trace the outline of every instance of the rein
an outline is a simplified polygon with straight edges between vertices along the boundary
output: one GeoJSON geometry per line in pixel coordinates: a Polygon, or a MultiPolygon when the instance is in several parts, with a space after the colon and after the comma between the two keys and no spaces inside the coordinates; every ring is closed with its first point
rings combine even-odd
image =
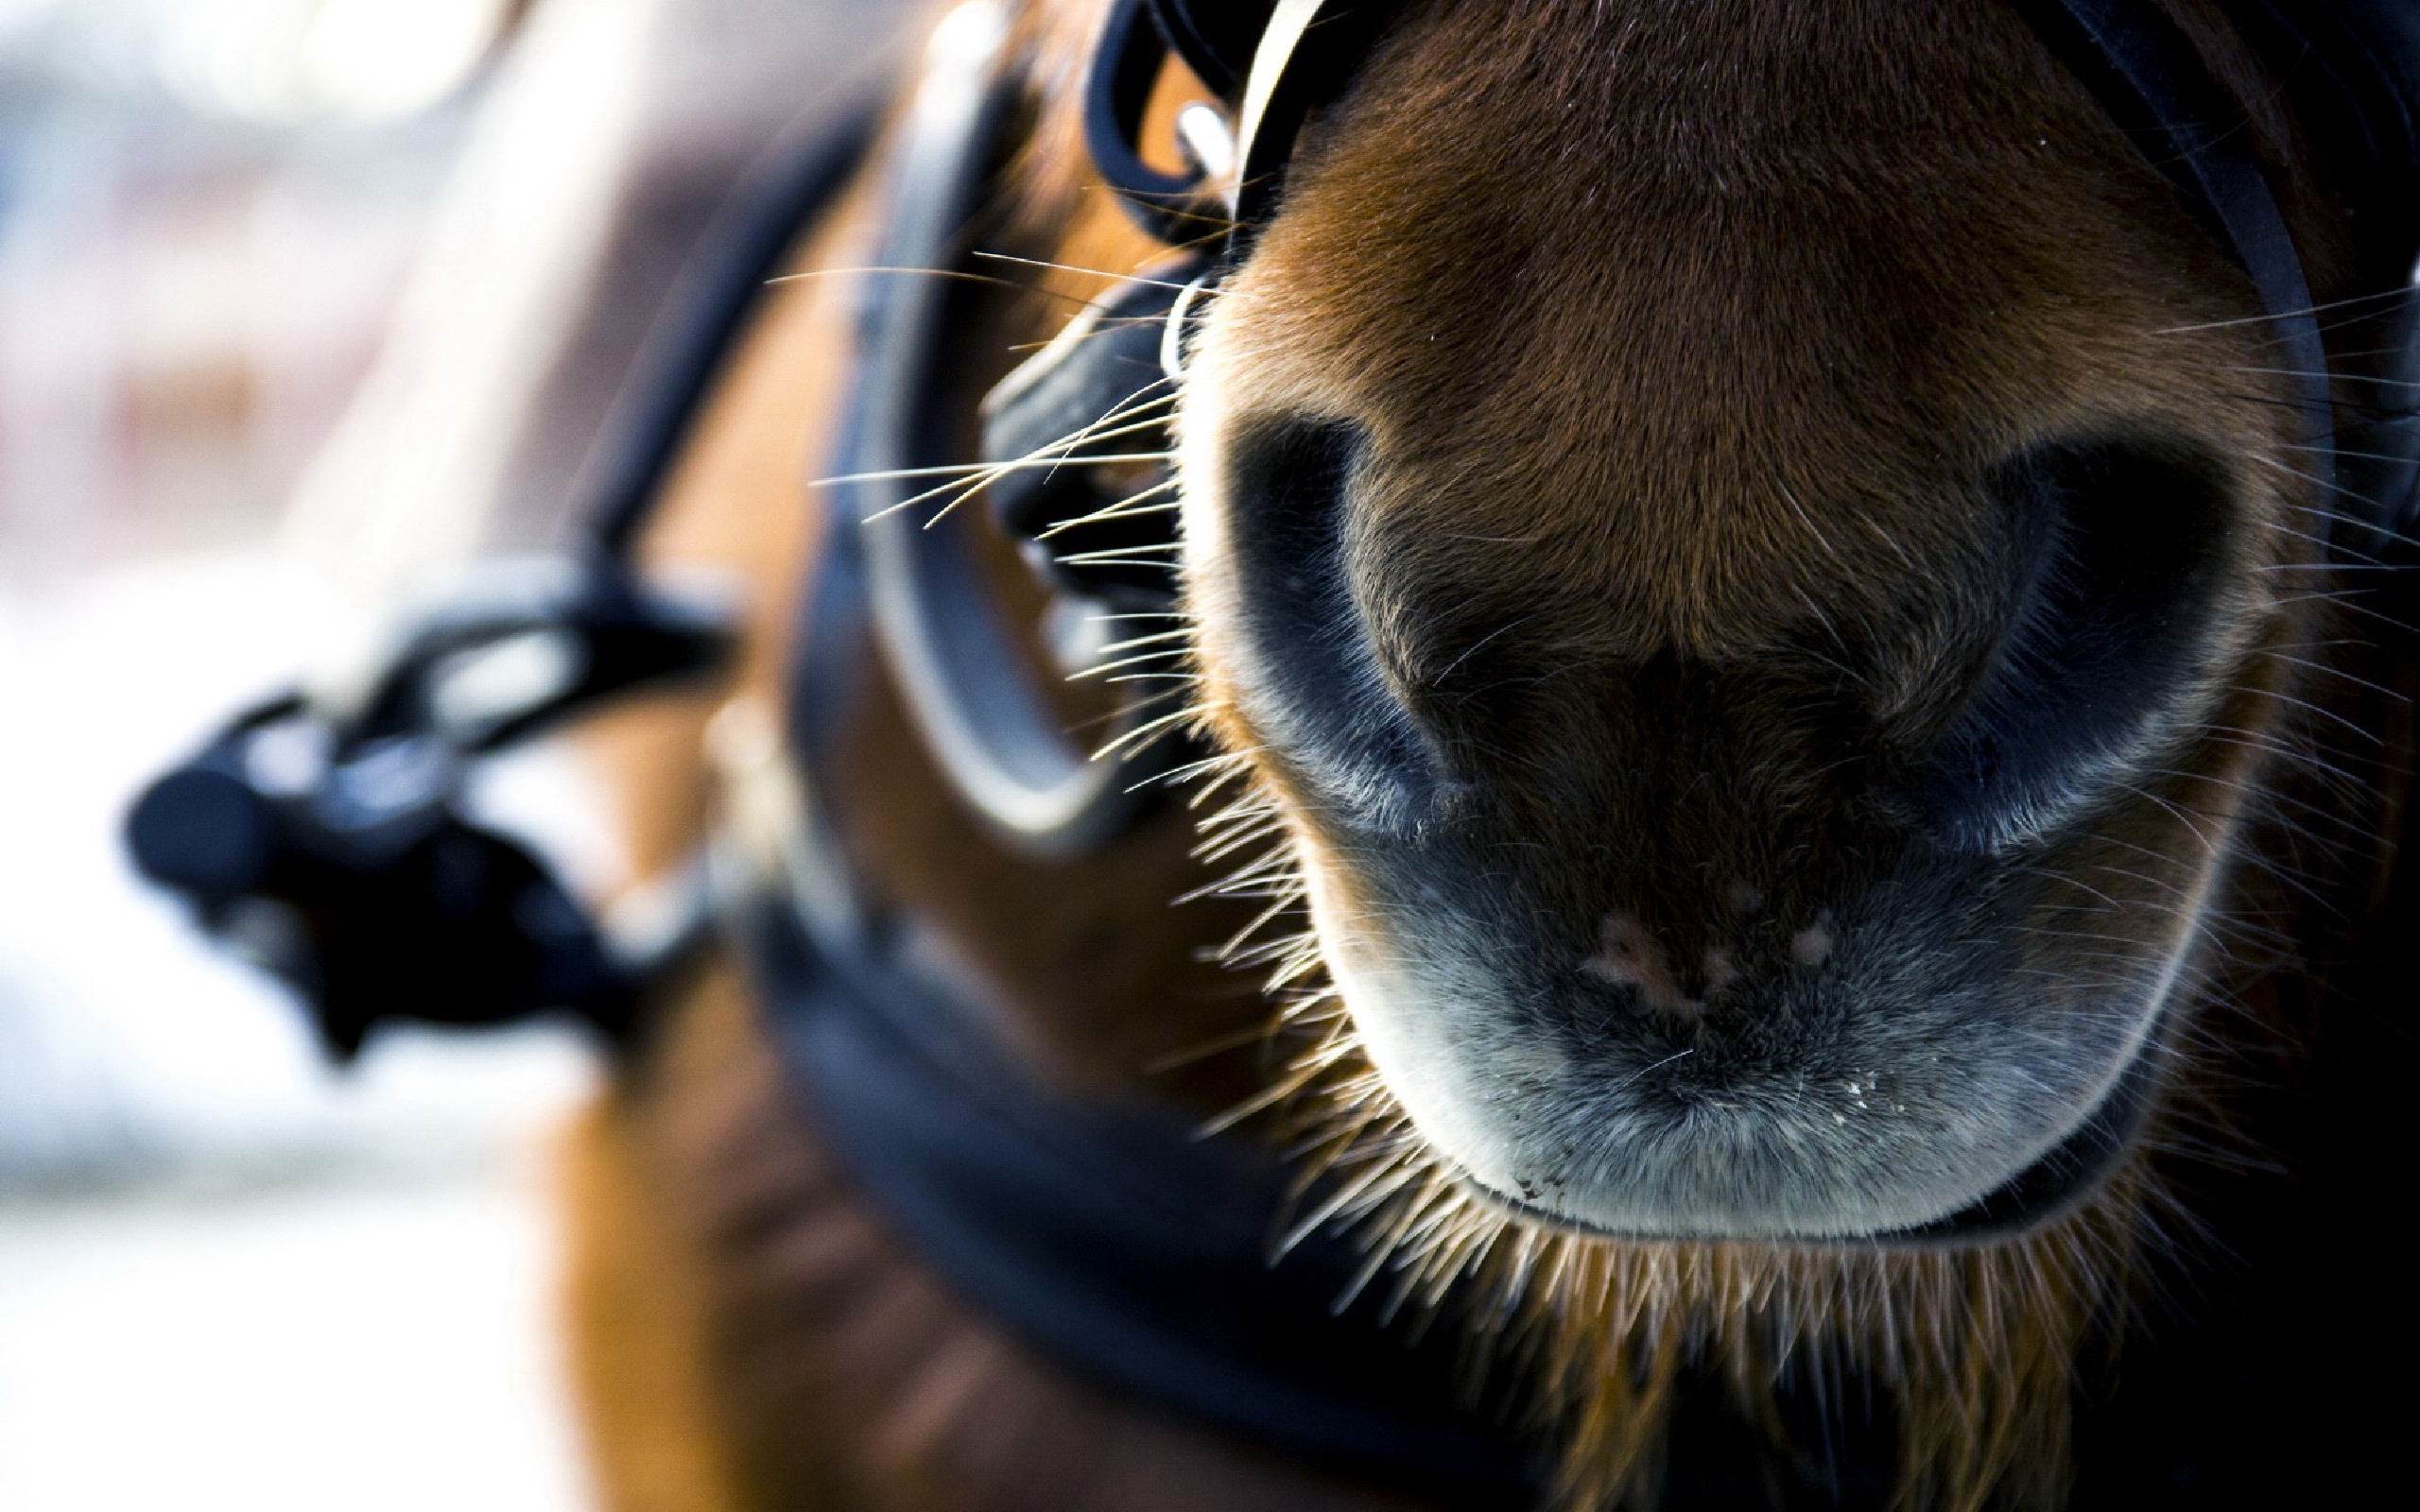
{"type": "MultiPolygon", "coordinates": [[[[1038,1349],[1091,1375],[1242,1436],[1446,1503],[1498,1506],[1537,1497],[1547,1468],[1540,1440],[1481,1408],[1452,1326],[1421,1336],[1389,1316],[1356,1240],[1319,1228],[1275,1256],[1271,1240],[1308,1201],[1280,1156],[1242,1134],[1202,1137],[1167,1108],[1076,1096],[1051,1085],[997,1040],[926,926],[870,897],[821,798],[869,655],[881,655],[951,789],[1008,844],[1054,860],[1082,857],[1128,828],[1167,751],[1092,761],[1066,738],[978,580],[959,528],[924,530],[910,486],[871,477],[931,465],[955,352],[946,280],[887,281],[868,292],[856,331],[835,524],[804,597],[782,732],[718,730],[726,823],[706,867],[725,933],[747,963],[803,1106],[877,1208],[947,1280],[1038,1349]]],[[[716,627],[634,589],[623,556],[779,252],[859,163],[858,138],[805,152],[735,253],[694,335],[673,352],[599,515],[600,548],[567,600],[486,616],[468,637],[407,642],[384,721],[287,700],[236,723],[145,797],[129,828],[137,861],[230,938],[265,904],[302,916],[304,949],[271,960],[317,1007],[329,1043],[347,1053],[378,1022],[428,1016],[432,997],[364,988],[363,938],[379,937],[378,964],[459,938],[467,918],[505,941],[454,969],[483,987],[473,1018],[493,1022],[569,1002],[618,1034],[683,951],[621,949],[523,849],[485,892],[447,894],[444,867],[396,859],[435,833],[511,844],[477,827],[458,800],[466,772],[491,750],[631,687],[715,664],[716,627]],[[441,678],[533,629],[562,633],[590,675],[536,695],[469,734],[445,723],[441,678]],[[399,749],[425,754],[426,779],[369,823],[336,801],[399,749]],[[261,754],[263,730],[294,726],[332,755],[279,788],[261,754]],[[601,654],[600,618],[641,653],[601,654]],[[541,939],[531,918],[570,920],[541,939]]],[[[1403,6],[1380,0],[1115,0],[1087,78],[1085,123],[1095,164],[1170,256],[996,387],[983,415],[992,461],[1048,456],[1061,465],[1008,475],[994,507],[1063,604],[1065,622],[1168,609],[1174,582],[1150,554],[1176,541],[1170,514],[1104,522],[1100,448],[1059,441],[1181,380],[1188,316],[1282,205],[1288,160],[1403,6]],[[1191,173],[1149,168],[1140,143],[1151,90],[1174,58],[1219,102],[1186,124],[1191,173]]],[[[2302,383],[2297,404],[2325,487],[2370,502],[2339,512],[2338,548],[2368,559],[2414,523],[2420,353],[2411,285],[2420,247],[2420,8],[2403,0],[2235,0],[2238,21],[2280,76],[2352,215],[2368,306],[2394,330],[2374,418],[2346,424],[2329,384],[2325,324],[2241,113],[2172,23],[2147,0],[2012,0],[2250,278],[2302,383]]],[[[880,266],[949,269],[1005,158],[1016,88],[1002,0],[968,0],[937,31],[909,109],[874,167],[888,189],[880,266]]]]}

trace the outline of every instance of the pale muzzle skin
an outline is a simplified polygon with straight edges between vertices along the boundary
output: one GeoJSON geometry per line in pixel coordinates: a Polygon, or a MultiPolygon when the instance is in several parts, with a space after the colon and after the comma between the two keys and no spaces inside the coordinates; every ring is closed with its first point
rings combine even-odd
{"type": "MultiPolygon", "coordinates": [[[[1638,1239],[1818,1241],[1918,1238],[1947,1227],[2056,1153],[2080,1166],[2100,1159],[2075,1146],[2088,1124],[2110,1119],[2122,1138],[2141,1110],[2133,1078],[2143,1071],[2186,954],[2182,949],[2151,954],[2134,983],[2069,995],[2015,990],[2026,973],[1946,958],[1896,960],[1886,939],[1940,927],[1986,931],[1988,918],[1926,920],[1874,899],[1872,919],[1834,918],[1830,954],[1757,1008],[1781,1026],[1746,1046],[1683,1032],[1576,1035],[1541,1024],[1553,987],[1513,988],[1481,965],[1489,952],[1455,946],[1456,923],[1434,913],[1392,929],[1337,900],[1336,866],[1306,846],[1315,924],[1365,1050],[1413,1123],[1468,1188],[1520,1216],[1580,1231],[1638,1239]]],[[[1998,1234],[2005,1213],[1973,1230],[1998,1234]]]]}

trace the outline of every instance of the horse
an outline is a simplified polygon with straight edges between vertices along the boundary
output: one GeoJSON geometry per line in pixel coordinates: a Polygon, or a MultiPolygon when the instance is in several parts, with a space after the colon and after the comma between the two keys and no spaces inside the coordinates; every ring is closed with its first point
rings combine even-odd
{"type": "Polygon", "coordinates": [[[570,1349],[604,1503],[615,1508],[2207,1507],[2328,1501],[2392,1470],[2410,1334],[2373,1218],[2397,1188],[2411,694],[2412,276],[2420,247],[2420,30],[2400,6],[2215,0],[1439,0],[1214,7],[1175,0],[970,0],[938,23],[923,72],[737,319],[626,546],[646,576],[707,565],[746,588],[726,677],[596,715],[579,737],[647,871],[710,855],[730,940],[668,974],[563,1154],[570,1349]],[[974,682],[951,671],[976,598],[1001,627],[974,682]],[[1062,730],[1107,734],[1103,762],[1052,765],[1062,730]]]}
{"type": "MultiPolygon", "coordinates": [[[[2226,94],[2308,272],[2308,296],[2276,309],[2074,62],[2016,7],[1738,3],[1403,7],[1291,145],[1282,190],[1197,318],[1172,407],[1184,601],[1111,660],[1169,680],[1207,740],[1205,824],[1163,812],[1073,866],[1008,848],[951,800],[891,672],[869,671],[819,782],[868,886],[928,919],[1022,1062],[1084,1095],[1266,1113],[1322,1185],[1314,1219],[1356,1227],[1399,1307],[1466,1334],[1473,1391],[1558,1447],[1542,1493],[1568,1504],[2190,1503],[2311,1486],[2333,1452],[2357,1463],[2365,1323],[2315,1303],[2362,1232],[2357,1194],[2393,1159],[2365,1048],[2382,1033],[2412,686],[2392,524],[2360,526],[2325,458],[2362,399],[2314,421],[2306,384],[2379,382],[2390,313],[2294,99],[2227,7],[2153,7],[2226,94]],[[1280,1009],[1201,975],[1204,954],[1268,965],[1280,1009]],[[2325,317],[2318,353],[2288,339],[2306,305],[2325,317]]],[[[1420,1506],[1419,1486],[1321,1478],[1108,1395],[1000,1326],[897,1234],[797,1107],[742,984],[719,973],[697,987],[575,1145],[576,1319],[614,1504],[678,1460],[738,1505],[1420,1506]]],[[[733,794],[786,779],[773,720],[789,589],[831,543],[797,505],[801,458],[830,455],[847,283],[870,280],[869,180],[800,248],[786,289],[755,320],[669,486],[648,553],[746,563],[767,606],[716,744],[733,794]]],[[[1104,23],[1093,6],[1038,5],[1021,18],[1033,158],[996,234],[1045,275],[978,316],[1030,339],[1158,251],[1069,169],[1067,102],[1104,23]]]]}

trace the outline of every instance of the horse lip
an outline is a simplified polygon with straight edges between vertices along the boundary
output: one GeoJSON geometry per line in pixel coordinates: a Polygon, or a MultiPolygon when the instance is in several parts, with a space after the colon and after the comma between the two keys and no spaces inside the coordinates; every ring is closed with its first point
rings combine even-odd
{"type": "Polygon", "coordinates": [[[2097,1193],[2123,1161],[2148,1120],[2155,1099],[2163,1038],[2156,1023],[2107,1095],[2061,1143],[1976,1201],[1936,1221],[1875,1236],[1880,1243],[1908,1247],[1953,1247],[2014,1238],[2035,1230],[2076,1211],[2097,1193]]]}
{"type": "Polygon", "coordinates": [[[1753,1244],[1797,1247],[1872,1247],[1915,1249],[1971,1247],[2014,1239],[2040,1228],[2080,1209],[2118,1167],[2149,1117],[2158,1081],[2160,1025],[2156,1024],[2102,1100],[2056,1145],[1977,1200],[1943,1217],[1923,1224],[1861,1235],[1797,1238],[1718,1233],[1632,1232],[1580,1220],[1499,1191],[1441,1153],[1431,1153],[1464,1192],[1508,1217],[1582,1238],[1650,1244],[1753,1244]]]}

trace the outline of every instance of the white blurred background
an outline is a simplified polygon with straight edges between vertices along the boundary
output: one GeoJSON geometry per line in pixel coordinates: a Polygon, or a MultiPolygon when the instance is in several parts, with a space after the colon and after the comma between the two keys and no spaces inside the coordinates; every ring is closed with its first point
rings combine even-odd
{"type": "Polygon", "coordinates": [[[652,317],[735,177],[782,129],[873,81],[899,6],[863,0],[0,0],[0,1509],[43,1512],[145,1507],[555,1509],[587,1504],[553,1336],[545,1142],[598,1075],[589,1048],[559,1029],[475,1038],[390,1035],[344,1073],[323,1065],[292,1004],[247,969],[213,954],[123,863],[115,827],[131,792],[245,699],[296,676],[425,574],[489,547],[543,544],[577,525],[579,476],[652,317]]]}

